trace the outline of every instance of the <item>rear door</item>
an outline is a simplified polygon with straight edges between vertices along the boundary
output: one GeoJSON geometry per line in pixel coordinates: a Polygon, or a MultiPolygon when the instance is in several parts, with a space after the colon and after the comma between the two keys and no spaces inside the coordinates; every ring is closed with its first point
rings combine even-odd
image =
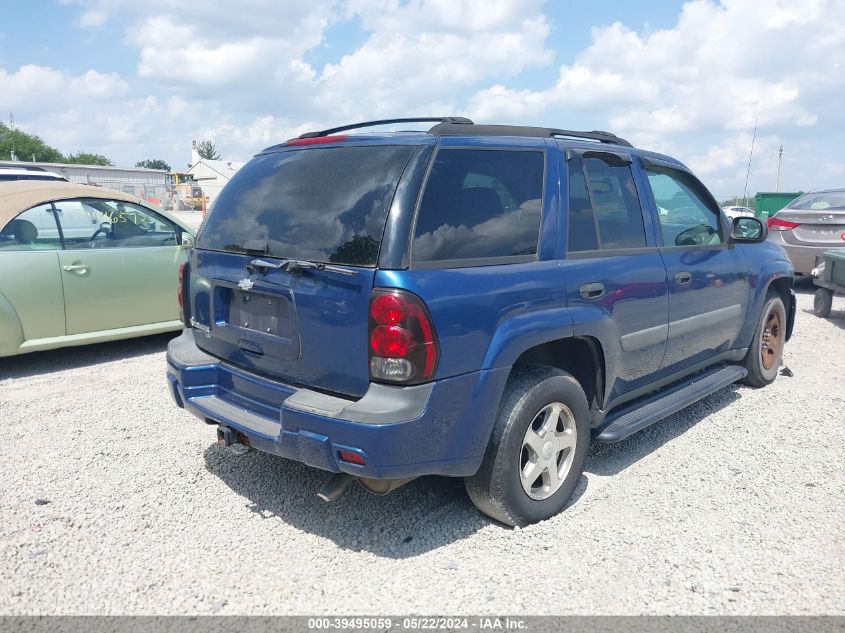
{"type": "Polygon", "coordinates": [[[178,321],[179,310],[176,291],[178,267],[187,257],[187,250],[180,246],[181,228],[163,217],[142,206],[120,201],[97,199],[60,200],[55,202],[66,248],[59,256],[65,299],[67,334],[79,334],[142,325],[178,321]]]}
{"type": "Polygon", "coordinates": [[[653,380],[653,376],[659,369],[666,347],[668,308],[666,272],[640,199],[641,195],[633,177],[630,156],[626,154],[591,150],[587,152],[568,150],[566,154],[568,215],[566,260],[562,264],[566,284],[567,302],[574,319],[576,335],[593,337],[600,341],[604,349],[607,366],[606,404],[620,396],[653,380]]]}
{"type": "Polygon", "coordinates": [[[749,294],[748,265],[741,253],[728,241],[720,210],[715,200],[692,174],[674,165],[660,161],[643,161],[650,189],[649,201],[656,218],[662,244],[660,251],[667,271],[669,288],[669,328],[666,355],[662,364],[668,373],[679,371],[707,360],[719,352],[731,349],[745,320],[749,294]]]}
{"type": "Polygon", "coordinates": [[[191,321],[197,331],[197,344],[206,351],[242,368],[285,382],[356,396],[364,394],[369,382],[367,338],[369,299],[388,211],[396,188],[415,146],[348,143],[335,146],[293,147],[257,156],[236,174],[218,197],[199,234],[191,266],[191,321]]]}
{"type": "MultiPolygon", "coordinates": [[[[52,205],[48,203],[27,210],[0,228],[0,304],[5,303],[16,313],[22,327],[24,341],[60,337],[65,334],[64,306],[58,254],[62,246],[52,205]]],[[[0,352],[14,352],[20,340],[0,340],[0,352]]],[[[9,330],[0,327],[0,337],[9,336],[9,330]]]]}

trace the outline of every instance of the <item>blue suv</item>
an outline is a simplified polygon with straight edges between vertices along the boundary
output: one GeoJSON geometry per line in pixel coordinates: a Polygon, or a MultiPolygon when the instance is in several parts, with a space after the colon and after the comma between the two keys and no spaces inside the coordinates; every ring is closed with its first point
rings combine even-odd
{"type": "Polygon", "coordinates": [[[767,227],[752,216],[728,220],[703,184],[679,160],[638,149],[611,133],[481,124],[448,117],[370,122],[306,134],[258,153],[224,188],[204,222],[178,287],[186,330],[168,346],[169,385],[176,403],[216,428],[221,443],[256,448],[335,473],[320,495],[331,501],[354,479],[380,495],[421,475],[463,476],[469,496],[481,511],[506,524],[523,525],[548,518],[564,508],[582,474],[589,441],[615,442],[738,380],[757,388],[773,382],[794,321],[793,269],[781,248],[767,241],[767,227]],[[357,128],[408,121],[435,122],[427,132],[345,134],[357,128]]]}

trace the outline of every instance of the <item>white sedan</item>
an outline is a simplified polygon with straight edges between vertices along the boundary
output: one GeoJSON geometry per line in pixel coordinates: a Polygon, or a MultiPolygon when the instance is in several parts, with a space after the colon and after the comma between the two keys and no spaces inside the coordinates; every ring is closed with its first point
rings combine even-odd
{"type": "Polygon", "coordinates": [[[722,211],[731,219],[738,217],[748,216],[753,217],[755,214],[754,210],[750,208],[742,206],[729,206],[727,207],[723,207],[722,211]]]}

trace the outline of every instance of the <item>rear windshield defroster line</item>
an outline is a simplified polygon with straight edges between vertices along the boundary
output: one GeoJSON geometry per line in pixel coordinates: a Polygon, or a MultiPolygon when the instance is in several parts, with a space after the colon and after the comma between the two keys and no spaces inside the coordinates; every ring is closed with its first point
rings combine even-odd
{"type": "Polygon", "coordinates": [[[240,170],[221,192],[200,231],[197,248],[255,255],[257,243],[264,256],[369,267],[376,265],[382,236],[390,205],[399,180],[414,147],[409,145],[395,146],[381,145],[290,150],[257,156],[240,170]]]}

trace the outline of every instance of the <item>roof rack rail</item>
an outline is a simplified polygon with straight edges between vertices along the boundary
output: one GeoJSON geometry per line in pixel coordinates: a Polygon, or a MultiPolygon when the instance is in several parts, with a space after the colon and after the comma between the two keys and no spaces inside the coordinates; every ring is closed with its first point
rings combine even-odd
{"type": "Polygon", "coordinates": [[[432,134],[446,136],[463,135],[467,134],[489,136],[511,136],[547,138],[552,137],[564,137],[586,139],[628,147],[633,147],[628,141],[611,133],[602,131],[578,131],[539,127],[502,125],[474,125],[470,132],[458,126],[454,126],[448,121],[444,121],[428,130],[432,134]]]}
{"type": "Polygon", "coordinates": [[[571,138],[583,138],[590,139],[604,143],[612,143],[615,145],[622,145],[626,147],[634,147],[622,137],[617,136],[612,132],[604,132],[601,130],[594,130],[591,132],[577,132],[573,130],[559,130],[553,129],[551,136],[565,136],[571,138]]]}
{"type": "Polygon", "coordinates": [[[304,139],[313,138],[325,136],[339,132],[355,129],[389,124],[415,122],[431,122],[446,123],[456,125],[473,125],[473,121],[467,118],[461,117],[448,117],[423,117],[401,118],[377,120],[357,123],[328,129],[319,131],[309,132],[302,134],[297,138],[304,139]]]}
{"type": "Polygon", "coordinates": [[[555,129],[551,129],[551,136],[556,137],[558,136],[576,138],[581,138],[599,141],[603,143],[608,143],[620,145],[628,147],[633,147],[630,142],[609,132],[596,130],[588,132],[555,129]]]}

